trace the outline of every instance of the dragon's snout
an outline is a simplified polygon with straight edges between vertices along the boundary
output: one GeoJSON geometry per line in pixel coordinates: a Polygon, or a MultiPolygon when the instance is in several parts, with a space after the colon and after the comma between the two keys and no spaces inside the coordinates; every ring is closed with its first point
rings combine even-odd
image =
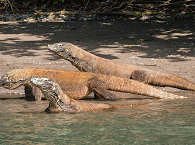
{"type": "Polygon", "coordinates": [[[53,44],[48,44],[48,49],[53,52],[60,53],[61,53],[65,51],[62,43],[57,43],[53,44]]]}
{"type": "Polygon", "coordinates": [[[53,44],[48,44],[48,48],[50,51],[54,51],[55,52],[57,50],[54,44],[52,45],[53,44]]]}
{"type": "Polygon", "coordinates": [[[7,73],[6,75],[3,75],[0,79],[0,87],[2,87],[8,89],[14,89],[18,87],[27,83],[27,80],[25,79],[16,79],[12,77],[8,77],[7,73]]]}

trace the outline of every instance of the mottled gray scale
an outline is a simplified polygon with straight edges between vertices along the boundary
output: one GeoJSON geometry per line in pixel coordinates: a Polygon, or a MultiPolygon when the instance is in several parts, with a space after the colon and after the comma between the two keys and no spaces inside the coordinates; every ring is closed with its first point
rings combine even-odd
{"type": "Polygon", "coordinates": [[[147,75],[146,71],[142,70],[137,70],[133,71],[133,72],[130,78],[136,80],[143,82],[146,82],[147,80],[147,75]]]}

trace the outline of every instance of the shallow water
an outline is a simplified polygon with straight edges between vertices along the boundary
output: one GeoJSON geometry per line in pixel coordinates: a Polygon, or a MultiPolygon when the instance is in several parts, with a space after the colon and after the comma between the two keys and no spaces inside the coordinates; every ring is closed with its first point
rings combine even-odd
{"type": "Polygon", "coordinates": [[[8,96],[0,97],[0,144],[5,145],[12,144],[29,144],[54,145],[52,144],[61,145],[84,145],[91,144],[95,145],[97,144],[116,145],[120,144],[125,145],[131,144],[136,145],[160,145],[164,144],[169,145],[190,145],[195,144],[195,93],[187,93],[188,99],[176,100],[156,101],[150,104],[133,109],[123,109],[105,112],[88,113],[66,114],[62,113],[56,114],[50,114],[44,113],[44,110],[47,106],[47,101],[35,102],[30,102],[23,99],[14,98],[14,96],[8,96]]]}

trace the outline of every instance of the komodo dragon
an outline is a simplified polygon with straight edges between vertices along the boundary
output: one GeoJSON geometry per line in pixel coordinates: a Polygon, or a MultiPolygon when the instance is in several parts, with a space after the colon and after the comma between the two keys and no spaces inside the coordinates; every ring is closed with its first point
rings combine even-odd
{"type": "Polygon", "coordinates": [[[22,85],[26,85],[23,80],[29,79],[32,77],[47,77],[54,80],[57,84],[58,83],[64,92],[73,99],[82,99],[92,92],[96,92],[98,96],[103,97],[109,99],[115,99],[112,94],[108,91],[107,90],[123,92],[131,93],[149,96],[159,98],[168,98],[172,99],[179,98],[185,98],[182,96],[180,96],[169,93],[153,87],[143,83],[137,81],[124,78],[120,78],[115,76],[111,76],[86,72],[67,71],[63,70],[42,69],[34,68],[28,68],[24,69],[16,69],[9,72],[2,76],[0,82],[0,86],[1,86],[8,89],[14,89],[22,85]]]}
{"type": "Polygon", "coordinates": [[[48,45],[49,50],[55,53],[60,56],[66,60],[70,61],[75,67],[81,71],[88,72],[99,73],[108,75],[112,75],[116,76],[135,80],[143,82],[147,84],[155,85],[160,86],[167,86],[174,87],[182,89],[195,90],[195,84],[183,78],[171,74],[163,73],[151,70],[141,67],[133,65],[125,64],[118,63],[113,61],[96,56],[74,45],[70,43],[67,43],[63,42],[61,43],[57,43],[50,45],[48,45]]]}
{"type": "Polygon", "coordinates": [[[77,101],[71,98],[64,93],[59,84],[48,78],[36,78],[36,77],[30,79],[30,83],[35,86],[39,88],[45,97],[49,102],[49,105],[46,111],[49,112],[55,113],[60,112],[75,113],[73,112],[94,112],[102,110],[114,109],[123,108],[133,108],[139,106],[135,104],[136,105],[130,104],[132,105],[113,105],[101,103],[96,103],[81,101],[77,101]]]}

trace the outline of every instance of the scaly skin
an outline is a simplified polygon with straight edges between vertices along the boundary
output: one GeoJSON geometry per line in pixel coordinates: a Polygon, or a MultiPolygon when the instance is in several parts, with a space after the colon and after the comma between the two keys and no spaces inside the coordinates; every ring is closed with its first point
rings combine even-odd
{"type": "Polygon", "coordinates": [[[157,98],[162,98],[166,99],[168,98],[172,99],[179,98],[185,98],[182,96],[178,96],[158,89],[143,83],[137,81],[124,78],[120,78],[115,76],[111,76],[93,73],[84,72],[68,71],[62,70],[42,69],[32,68],[29,68],[25,69],[16,69],[9,72],[2,76],[0,83],[0,87],[1,86],[8,89],[14,89],[22,85],[32,85],[30,84],[25,82],[24,80],[29,79],[33,77],[46,77],[51,79],[58,83],[64,92],[73,99],[83,99],[87,96],[92,92],[94,92],[98,94],[98,96],[108,99],[115,99],[111,93],[106,90],[108,90],[121,92],[132,93],[136,94],[149,96],[157,98]]]}
{"type": "Polygon", "coordinates": [[[174,87],[182,89],[192,90],[195,91],[195,84],[183,78],[179,77],[175,75],[163,73],[151,70],[149,70],[145,68],[133,65],[123,64],[119,63],[96,56],[74,45],[70,43],[57,43],[52,45],[48,45],[49,49],[50,50],[60,56],[66,60],[70,61],[75,67],[81,71],[86,72],[100,73],[101,74],[112,75],[125,78],[132,79],[143,82],[147,84],[155,85],[160,86],[167,86],[174,87]]]}
{"type": "MultiPolygon", "coordinates": [[[[61,112],[71,113],[82,112],[96,112],[102,110],[109,110],[123,108],[134,108],[138,106],[138,105],[132,105],[134,104],[128,105],[113,105],[101,103],[94,103],[81,101],[77,101],[71,98],[64,93],[59,84],[48,78],[36,78],[36,77],[30,79],[30,83],[35,86],[38,87],[49,102],[49,107],[45,110],[48,112],[54,113],[61,112]]],[[[146,104],[140,104],[139,106],[144,105],[146,104]]]]}
{"type": "MultiPolygon", "coordinates": [[[[105,110],[117,108],[121,107],[119,106],[114,106],[109,104],[99,103],[94,103],[81,101],[77,101],[73,99],[72,99],[64,93],[59,84],[56,83],[50,79],[46,78],[31,78],[30,83],[35,86],[39,88],[42,92],[45,97],[49,102],[49,107],[45,110],[48,112],[54,113],[61,112],[71,113],[82,112],[96,112],[101,110],[105,110]]],[[[126,106],[129,108],[133,108],[133,106],[131,105],[126,106]]]]}

